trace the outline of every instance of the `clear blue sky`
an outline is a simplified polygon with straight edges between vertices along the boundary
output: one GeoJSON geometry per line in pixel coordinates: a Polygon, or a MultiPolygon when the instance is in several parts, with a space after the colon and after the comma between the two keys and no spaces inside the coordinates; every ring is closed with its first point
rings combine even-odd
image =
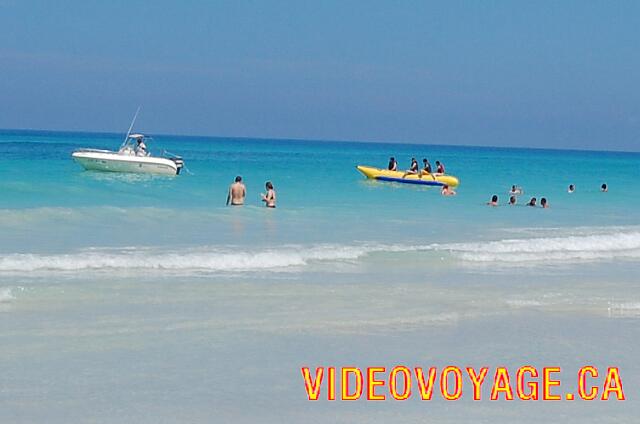
{"type": "Polygon", "coordinates": [[[360,1],[128,1],[68,0],[54,1],[0,0],[0,128],[124,131],[138,104],[144,105],[138,128],[153,133],[352,140],[397,141],[434,143],[640,150],[640,1],[360,1]]]}

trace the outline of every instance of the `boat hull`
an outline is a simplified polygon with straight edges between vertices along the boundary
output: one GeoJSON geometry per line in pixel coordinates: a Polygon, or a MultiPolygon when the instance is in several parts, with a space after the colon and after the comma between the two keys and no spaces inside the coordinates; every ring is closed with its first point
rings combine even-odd
{"type": "Polygon", "coordinates": [[[430,186],[442,186],[446,185],[454,187],[459,185],[459,180],[455,176],[447,175],[432,175],[424,174],[421,176],[414,174],[410,174],[405,176],[405,172],[393,171],[360,165],[355,168],[368,178],[381,181],[430,186]]]}
{"type": "Polygon", "coordinates": [[[155,157],[143,157],[123,155],[111,152],[89,151],[77,151],[72,154],[74,160],[87,170],[101,171],[105,172],[138,173],[168,175],[177,175],[180,169],[176,163],[170,159],[155,157]]]}

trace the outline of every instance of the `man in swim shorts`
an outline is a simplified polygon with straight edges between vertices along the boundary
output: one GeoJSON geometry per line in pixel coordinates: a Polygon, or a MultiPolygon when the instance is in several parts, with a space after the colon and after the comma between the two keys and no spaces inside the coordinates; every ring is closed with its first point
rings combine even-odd
{"type": "Polygon", "coordinates": [[[226,205],[239,206],[244,204],[244,200],[246,196],[246,188],[242,181],[242,177],[238,175],[235,179],[235,182],[230,185],[226,202],[226,205]]]}

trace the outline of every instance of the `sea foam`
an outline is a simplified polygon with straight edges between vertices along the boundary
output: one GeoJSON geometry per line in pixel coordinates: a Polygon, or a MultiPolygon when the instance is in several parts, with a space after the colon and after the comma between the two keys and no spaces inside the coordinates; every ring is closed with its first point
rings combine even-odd
{"type": "Polygon", "coordinates": [[[16,298],[13,296],[11,288],[0,288],[0,303],[3,303],[8,302],[16,298]]]}
{"type": "Polygon", "coordinates": [[[136,248],[116,249],[86,249],[66,254],[10,254],[0,256],[0,272],[51,271],[112,270],[135,271],[160,270],[182,271],[186,270],[219,271],[258,271],[267,269],[282,270],[293,267],[301,267],[313,262],[355,260],[375,249],[365,246],[317,245],[313,246],[287,246],[276,249],[250,250],[237,248],[232,249],[210,248],[185,249],[180,251],[169,251],[157,249],[136,248]]]}
{"type": "Polygon", "coordinates": [[[568,264],[623,259],[640,260],[640,231],[621,231],[617,229],[608,233],[599,232],[589,235],[568,235],[555,237],[523,238],[477,242],[416,245],[370,243],[336,244],[285,245],[278,247],[248,249],[237,246],[185,248],[181,250],[158,248],[126,248],[114,249],[92,248],[57,254],[13,253],[0,255],[0,272],[16,273],[38,271],[59,271],[64,272],[85,271],[145,272],[155,270],[161,271],[250,272],[265,270],[283,271],[296,270],[314,264],[355,263],[373,254],[389,255],[392,260],[423,262],[428,259],[437,260],[445,259],[465,264],[488,264],[525,266],[547,264],[568,264]]]}
{"type": "Polygon", "coordinates": [[[448,251],[459,259],[470,262],[497,263],[523,263],[595,261],[617,259],[640,259],[640,232],[615,231],[615,232],[586,235],[570,235],[555,237],[508,239],[496,241],[445,244],[434,246],[437,250],[448,251]]]}

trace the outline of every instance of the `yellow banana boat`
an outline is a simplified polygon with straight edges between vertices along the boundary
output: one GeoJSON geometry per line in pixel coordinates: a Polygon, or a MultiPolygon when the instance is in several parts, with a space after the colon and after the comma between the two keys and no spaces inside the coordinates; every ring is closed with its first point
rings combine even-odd
{"type": "Polygon", "coordinates": [[[424,173],[420,174],[407,174],[403,171],[393,171],[360,165],[355,168],[368,178],[384,181],[432,186],[441,186],[446,185],[454,187],[459,185],[459,180],[454,176],[443,174],[428,174],[424,173]]]}

